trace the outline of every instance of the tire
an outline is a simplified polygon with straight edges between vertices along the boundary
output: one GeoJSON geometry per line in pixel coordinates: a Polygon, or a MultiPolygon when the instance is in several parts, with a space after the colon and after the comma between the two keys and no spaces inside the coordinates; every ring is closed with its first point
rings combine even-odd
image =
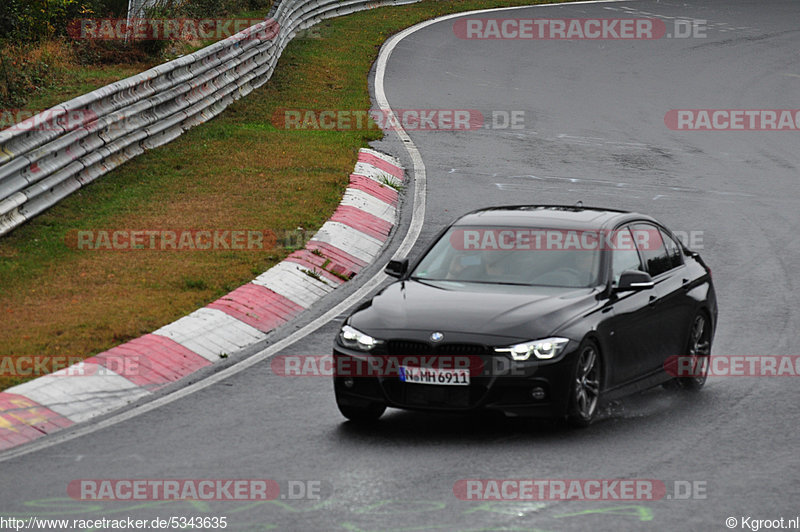
{"type": "Polygon", "coordinates": [[[365,424],[376,422],[386,410],[386,406],[378,403],[374,403],[364,406],[342,405],[337,402],[338,407],[343,416],[354,423],[365,424]]]}
{"type": "Polygon", "coordinates": [[[697,367],[701,368],[701,374],[690,377],[676,377],[674,381],[678,389],[689,391],[698,391],[703,388],[706,381],[709,367],[711,346],[711,324],[706,314],[700,311],[692,321],[690,328],[688,343],[685,356],[696,359],[692,367],[697,367]]]}
{"type": "Polygon", "coordinates": [[[578,357],[570,391],[570,405],[567,420],[570,425],[578,427],[588,427],[595,419],[600,405],[602,374],[602,359],[597,345],[591,341],[585,341],[579,348],[578,357]]]}

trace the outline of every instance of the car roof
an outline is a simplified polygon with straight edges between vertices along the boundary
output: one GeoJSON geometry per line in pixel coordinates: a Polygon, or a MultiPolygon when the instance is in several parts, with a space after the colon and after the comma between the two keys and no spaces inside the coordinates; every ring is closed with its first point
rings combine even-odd
{"type": "Polygon", "coordinates": [[[515,205],[483,208],[466,214],[457,220],[453,225],[458,226],[491,226],[514,227],[555,228],[593,230],[605,228],[633,220],[642,220],[655,221],[651,217],[632,212],[614,209],[571,205],[515,205]]]}

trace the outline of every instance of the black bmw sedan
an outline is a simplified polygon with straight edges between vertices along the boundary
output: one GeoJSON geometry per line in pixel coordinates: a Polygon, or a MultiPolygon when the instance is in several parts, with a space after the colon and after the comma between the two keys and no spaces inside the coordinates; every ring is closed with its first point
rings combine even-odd
{"type": "Polygon", "coordinates": [[[446,228],[420,258],[411,264],[407,259],[390,261],[385,271],[398,279],[347,317],[334,343],[334,393],[341,413],[350,420],[362,422],[377,420],[388,407],[418,410],[466,412],[489,408],[513,416],[560,417],[582,427],[593,422],[602,403],[659,384],[695,391],[704,385],[717,317],[717,306],[710,268],[665,227],[649,216],[630,212],[577,206],[497,206],[468,213],[446,228]],[[667,367],[676,357],[690,359],[697,371],[677,376],[667,367]]]}

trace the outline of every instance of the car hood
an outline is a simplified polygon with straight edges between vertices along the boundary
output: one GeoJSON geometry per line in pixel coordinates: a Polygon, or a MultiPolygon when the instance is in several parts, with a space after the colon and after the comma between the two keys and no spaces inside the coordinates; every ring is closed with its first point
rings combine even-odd
{"type": "Polygon", "coordinates": [[[352,326],[369,334],[380,335],[380,331],[430,331],[453,332],[527,340],[543,337],[556,332],[558,327],[579,314],[587,311],[597,304],[596,289],[483,284],[448,281],[424,281],[406,280],[391,284],[349,318],[352,326]]]}

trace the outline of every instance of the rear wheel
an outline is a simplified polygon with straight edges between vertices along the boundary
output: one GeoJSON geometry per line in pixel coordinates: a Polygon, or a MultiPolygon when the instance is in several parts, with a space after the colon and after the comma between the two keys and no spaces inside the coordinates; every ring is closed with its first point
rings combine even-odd
{"type": "Polygon", "coordinates": [[[572,383],[572,388],[570,396],[570,408],[568,420],[571,425],[585,427],[593,422],[597,413],[600,400],[600,387],[602,371],[602,363],[598,348],[592,341],[586,341],[579,349],[578,359],[572,383]]]}
{"type": "Polygon", "coordinates": [[[710,359],[711,341],[711,328],[710,323],[705,314],[701,312],[696,315],[691,325],[687,350],[685,356],[691,359],[691,366],[694,370],[692,376],[686,377],[678,377],[673,380],[681,390],[699,391],[704,385],[707,379],[710,359]]]}

